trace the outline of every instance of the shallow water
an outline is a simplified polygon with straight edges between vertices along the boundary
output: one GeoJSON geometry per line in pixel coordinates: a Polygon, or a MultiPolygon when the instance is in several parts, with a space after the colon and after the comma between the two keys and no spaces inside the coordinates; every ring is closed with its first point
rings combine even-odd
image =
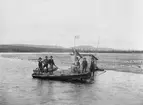
{"type": "Polygon", "coordinates": [[[0,105],[143,105],[143,74],[138,74],[121,72],[109,71],[99,76],[95,77],[95,79],[94,83],[90,84],[72,83],[56,81],[34,79],[31,77],[32,71],[37,65],[36,63],[31,61],[14,59],[4,58],[0,58],[0,105]]]}

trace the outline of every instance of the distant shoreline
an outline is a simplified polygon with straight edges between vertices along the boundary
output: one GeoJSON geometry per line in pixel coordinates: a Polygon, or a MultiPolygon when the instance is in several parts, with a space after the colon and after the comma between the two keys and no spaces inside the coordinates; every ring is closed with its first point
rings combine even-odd
{"type": "MultiPolygon", "coordinates": [[[[98,67],[101,68],[106,69],[104,70],[109,70],[121,72],[127,72],[139,74],[143,74],[143,69],[142,62],[143,60],[140,54],[135,54],[135,56],[131,54],[127,53],[120,54],[116,53],[115,54],[109,53],[105,53],[100,55],[98,52],[99,55],[97,55],[99,59],[98,63],[98,67]]],[[[66,65],[66,66],[70,64],[68,63],[72,63],[67,58],[71,59],[70,58],[70,54],[69,56],[70,53],[48,53],[43,52],[41,53],[0,53],[0,57],[5,58],[10,58],[15,59],[26,60],[30,61],[37,62],[38,58],[40,57],[44,58],[46,56],[50,56],[51,54],[55,57],[54,58],[58,65],[66,65]]]]}
{"type": "MultiPolygon", "coordinates": [[[[71,53],[73,51],[73,47],[69,48],[65,48],[60,46],[56,46],[42,45],[28,45],[24,44],[26,45],[22,44],[15,44],[11,45],[0,45],[0,53],[48,53],[46,52],[51,53],[71,53]]],[[[96,48],[92,46],[76,46],[76,48],[75,46],[76,50],[82,53],[143,53],[143,50],[121,50],[109,48],[96,48]]]]}
{"type": "MultiPolygon", "coordinates": [[[[142,54],[143,52],[143,51],[133,51],[135,52],[127,51],[113,51],[115,52],[107,51],[78,51],[81,53],[134,53],[138,54],[136,53],[142,54]]],[[[3,53],[69,53],[69,54],[73,52],[71,51],[72,52],[68,52],[64,51],[66,52],[62,51],[61,52],[59,51],[52,51],[54,52],[50,51],[48,51],[42,52],[43,51],[35,52],[30,51],[32,52],[28,51],[20,51],[22,52],[16,51],[18,52],[14,51],[16,52],[12,51],[0,51],[1,55],[3,53]]]]}

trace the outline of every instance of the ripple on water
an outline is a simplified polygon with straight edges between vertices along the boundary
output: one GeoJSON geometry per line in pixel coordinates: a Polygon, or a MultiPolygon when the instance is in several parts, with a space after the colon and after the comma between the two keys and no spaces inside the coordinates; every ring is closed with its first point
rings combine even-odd
{"type": "Polygon", "coordinates": [[[109,71],[99,76],[95,77],[95,80],[93,84],[88,84],[72,83],[56,81],[44,80],[33,79],[31,76],[32,71],[37,65],[37,64],[22,60],[18,60],[0,59],[0,105],[96,105],[141,105],[142,101],[143,93],[143,75],[138,74],[128,73],[109,71]]]}

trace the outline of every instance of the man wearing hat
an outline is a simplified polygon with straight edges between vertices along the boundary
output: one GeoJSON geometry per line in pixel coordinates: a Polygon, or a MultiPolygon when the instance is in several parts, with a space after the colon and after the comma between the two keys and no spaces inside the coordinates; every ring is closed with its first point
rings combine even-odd
{"type": "Polygon", "coordinates": [[[46,66],[47,72],[48,70],[48,62],[49,64],[48,56],[45,56],[44,63],[44,69],[46,66]]]}
{"type": "Polygon", "coordinates": [[[43,68],[43,66],[42,59],[43,58],[39,57],[38,62],[38,66],[40,70],[41,72],[43,68]]]}
{"type": "Polygon", "coordinates": [[[91,57],[91,61],[90,68],[91,76],[94,77],[94,73],[98,68],[96,63],[98,62],[94,62],[98,60],[98,59],[93,58],[95,57],[91,57]]]}
{"type": "Polygon", "coordinates": [[[57,69],[57,67],[54,62],[53,57],[54,56],[50,56],[50,58],[48,62],[50,66],[51,71],[52,69],[51,73],[53,74],[53,67],[54,65],[57,69]]]}
{"type": "Polygon", "coordinates": [[[86,58],[83,58],[82,65],[82,72],[86,72],[88,64],[86,58]]]}

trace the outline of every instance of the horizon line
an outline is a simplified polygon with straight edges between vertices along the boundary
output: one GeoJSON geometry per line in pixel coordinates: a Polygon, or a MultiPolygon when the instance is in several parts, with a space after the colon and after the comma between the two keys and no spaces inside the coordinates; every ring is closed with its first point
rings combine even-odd
{"type": "MultiPolygon", "coordinates": [[[[88,46],[92,47],[96,49],[100,49],[101,48],[106,49],[119,50],[123,50],[126,51],[124,50],[133,51],[143,51],[143,49],[141,50],[133,49],[129,48],[131,49],[120,48],[116,48],[104,47],[99,47],[97,48],[92,45],[84,44],[80,45],[76,45],[75,47],[85,46],[88,47],[88,46]]],[[[45,44],[31,44],[25,43],[27,44],[22,43],[24,44],[0,44],[0,46],[3,45],[28,45],[41,46],[56,46],[54,47],[58,46],[57,47],[69,48],[73,48],[75,46],[67,47],[60,45],[48,44],[49,45],[45,44]]]]}

